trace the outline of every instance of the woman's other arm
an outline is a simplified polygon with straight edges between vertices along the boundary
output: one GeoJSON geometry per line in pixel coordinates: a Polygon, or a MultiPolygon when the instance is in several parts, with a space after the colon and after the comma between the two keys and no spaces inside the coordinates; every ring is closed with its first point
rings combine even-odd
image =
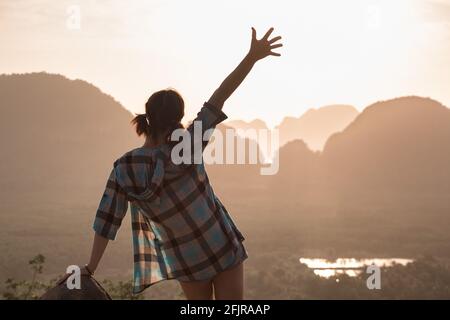
{"type": "Polygon", "coordinates": [[[224,80],[220,86],[211,97],[208,102],[217,108],[221,109],[226,101],[239,86],[243,81],[252,69],[255,63],[260,60],[269,56],[280,56],[280,54],[272,51],[272,50],[283,46],[281,43],[276,43],[282,38],[279,36],[268,40],[274,29],[272,28],[268,30],[263,38],[258,41],[256,37],[256,30],[252,27],[252,40],[250,49],[248,53],[234,71],[224,80]]]}
{"type": "Polygon", "coordinates": [[[100,261],[102,257],[109,242],[109,239],[102,236],[96,233],[95,234],[94,239],[92,247],[90,259],[88,265],[87,263],[88,272],[90,272],[94,273],[97,268],[100,261]]]}
{"type": "Polygon", "coordinates": [[[128,208],[128,200],[125,192],[116,180],[116,167],[112,170],[106,185],[105,190],[98,208],[93,227],[95,231],[95,234],[92,246],[90,259],[87,265],[88,271],[94,273],[101,259],[110,240],[114,240],[128,208]]]}
{"type": "MultiPolygon", "coordinates": [[[[81,275],[89,275],[89,276],[93,275],[96,270],[106,248],[109,241],[109,239],[102,236],[96,233],[95,233],[93,245],[92,247],[90,260],[87,265],[80,268],[81,275]]],[[[67,273],[56,283],[60,284],[66,281],[71,274],[67,273]]]]}

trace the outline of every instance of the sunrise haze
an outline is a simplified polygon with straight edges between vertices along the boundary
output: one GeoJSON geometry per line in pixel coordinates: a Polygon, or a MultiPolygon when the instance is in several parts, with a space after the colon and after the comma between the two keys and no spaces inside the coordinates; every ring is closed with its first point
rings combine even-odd
{"type": "Polygon", "coordinates": [[[374,101],[412,94],[434,98],[450,106],[450,73],[448,67],[450,56],[450,1],[411,0],[279,1],[226,1],[78,1],[18,0],[0,2],[0,35],[3,41],[0,53],[0,73],[20,73],[38,71],[62,74],[72,79],[79,78],[94,84],[106,93],[111,94],[128,109],[134,112],[142,112],[144,103],[151,92],[166,87],[174,87],[182,93],[187,102],[187,118],[192,118],[203,101],[207,99],[223,78],[247,52],[251,25],[261,30],[272,25],[284,38],[283,56],[257,66],[252,74],[227,104],[226,113],[233,119],[262,119],[271,127],[280,123],[285,115],[298,117],[309,109],[337,103],[355,106],[359,111],[374,101]],[[80,29],[75,28],[72,19],[80,11],[80,29]]]}

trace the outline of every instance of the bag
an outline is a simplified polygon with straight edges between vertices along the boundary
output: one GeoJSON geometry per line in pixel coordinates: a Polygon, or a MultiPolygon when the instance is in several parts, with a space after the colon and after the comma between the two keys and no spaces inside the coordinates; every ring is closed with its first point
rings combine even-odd
{"type": "Polygon", "coordinates": [[[56,286],[50,289],[44,294],[42,295],[41,300],[112,300],[110,296],[107,292],[92,276],[86,275],[81,275],[80,284],[80,289],[69,289],[66,284],[67,280],[57,284],[56,286]]]}

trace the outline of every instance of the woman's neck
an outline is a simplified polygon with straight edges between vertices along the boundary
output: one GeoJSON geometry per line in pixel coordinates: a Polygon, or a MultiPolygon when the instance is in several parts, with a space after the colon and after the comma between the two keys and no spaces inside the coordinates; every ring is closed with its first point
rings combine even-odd
{"type": "Polygon", "coordinates": [[[151,148],[159,146],[165,143],[160,139],[154,139],[151,137],[147,137],[143,146],[144,147],[149,147],[151,148]]]}

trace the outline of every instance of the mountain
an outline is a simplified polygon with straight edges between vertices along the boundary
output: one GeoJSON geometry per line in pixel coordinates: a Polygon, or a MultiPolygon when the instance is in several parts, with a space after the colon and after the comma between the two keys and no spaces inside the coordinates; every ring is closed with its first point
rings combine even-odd
{"type": "Polygon", "coordinates": [[[281,147],[278,152],[279,166],[279,170],[277,174],[272,177],[270,189],[272,193],[290,202],[309,202],[310,192],[314,186],[316,178],[319,172],[318,163],[319,165],[320,152],[314,152],[310,150],[304,141],[300,140],[294,140],[281,147]]]}
{"type": "Polygon", "coordinates": [[[359,112],[354,107],[347,105],[332,105],[316,109],[310,109],[299,118],[291,117],[287,117],[276,127],[279,129],[280,137],[280,146],[281,146],[292,140],[300,139],[304,141],[310,149],[315,151],[322,150],[327,139],[333,134],[342,130],[355,119],[359,112]]]}
{"type": "Polygon", "coordinates": [[[435,100],[411,96],[379,102],[367,107],[345,130],[330,137],[321,156],[321,170],[328,182],[335,186],[343,202],[366,203],[375,205],[386,204],[400,205],[404,208],[411,206],[437,206],[450,207],[450,139],[450,110],[435,100]]]}
{"type": "Polygon", "coordinates": [[[233,129],[236,135],[238,135],[243,138],[248,139],[252,141],[257,141],[260,147],[260,151],[264,159],[271,159],[273,156],[276,150],[270,150],[271,142],[271,138],[272,131],[269,129],[264,121],[257,119],[248,122],[241,120],[237,120],[227,121],[225,124],[228,128],[233,129]]]}
{"type": "MultiPolygon", "coordinates": [[[[342,131],[331,136],[322,152],[311,152],[307,141],[295,140],[286,144],[279,150],[280,166],[277,176],[265,178],[260,176],[261,165],[208,165],[212,181],[219,181],[217,188],[231,199],[240,196],[242,190],[251,188],[262,197],[269,197],[273,194],[285,195],[284,201],[328,201],[332,203],[381,205],[385,203],[408,205],[416,204],[449,207],[450,177],[450,110],[434,100],[417,97],[404,97],[376,103],[368,107],[342,131]]],[[[126,151],[141,144],[129,123],[132,117],[118,102],[87,82],[43,73],[0,76],[0,140],[4,150],[0,167],[2,195],[0,200],[11,201],[27,199],[32,201],[45,194],[44,202],[53,197],[76,201],[84,196],[97,202],[114,160],[126,151]]],[[[286,119],[280,126],[285,133],[298,122],[306,133],[307,123],[320,123],[329,129],[333,114],[355,114],[355,110],[348,106],[332,106],[306,112],[300,119],[286,119]]],[[[251,139],[235,138],[233,149],[235,153],[240,144],[245,146],[247,160],[250,148],[261,152],[251,139]]],[[[266,127],[262,121],[247,123],[249,127],[266,127]]],[[[222,133],[230,127],[221,124],[217,130],[222,133]]]]}
{"type": "MultiPolygon", "coordinates": [[[[326,141],[331,135],[344,129],[347,125],[353,121],[359,112],[353,107],[348,105],[332,105],[316,109],[310,109],[299,118],[291,117],[285,117],[280,124],[275,128],[279,130],[279,146],[281,147],[290,141],[299,140],[303,140],[309,149],[316,151],[322,150],[326,141]]],[[[270,130],[264,121],[257,119],[249,122],[238,120],[226,121],[226,125],[237,130],[243,130],[241,135],[246,138],[252,138],[252,134],[249,129],[258,130],[270,130]]],[[[275,152],[264,152],[266,157],[272,157],[275,152]]],[[[270,145],[270,136],[268,142],[270,145]]]]}
{"type": "Polygon", "coordinates": [[[207,165],[207,171],[216,191],[227,199],[233,200],[233,198],[237,198],[244,192],[248,195],[249,192],[256,187],[261,185],[262,181],[260,173],[261,165],[265,158],[263,153],[260,149],[258,143],[254,140],[243,137],[238,134],[234,128],[230,127],[228,123],[218,125],[214,133],[213,137],[222,136],[220,140],[216,138],[212,138],[210,143],[206,148],[204,154],[204,158],[207,165]],[[220,162],[211,164],[211,156],[220,162]],[[241,160],[244,164],[239,164],[241,160]]]}
{"type": "MultiPolygon", "coordinates": [[[[2,198],[19,197],[24,193],[31,194],[44,193],[48,196],[57,195],[67,198],[75,197],[75,193],[81,193],[92,189],[101,191],[115,159],[127,150],[138,145],[139,141],[130,124],[132,115],[110,96],[103,93],[97,88],[87,82],[79,80],[70,80],[62,76],[43,73],[0,76],[0,139],[4,152],[0,166],[2,198]]],[[[100,195],[96,191],[95,196],[100,195]]]]}

